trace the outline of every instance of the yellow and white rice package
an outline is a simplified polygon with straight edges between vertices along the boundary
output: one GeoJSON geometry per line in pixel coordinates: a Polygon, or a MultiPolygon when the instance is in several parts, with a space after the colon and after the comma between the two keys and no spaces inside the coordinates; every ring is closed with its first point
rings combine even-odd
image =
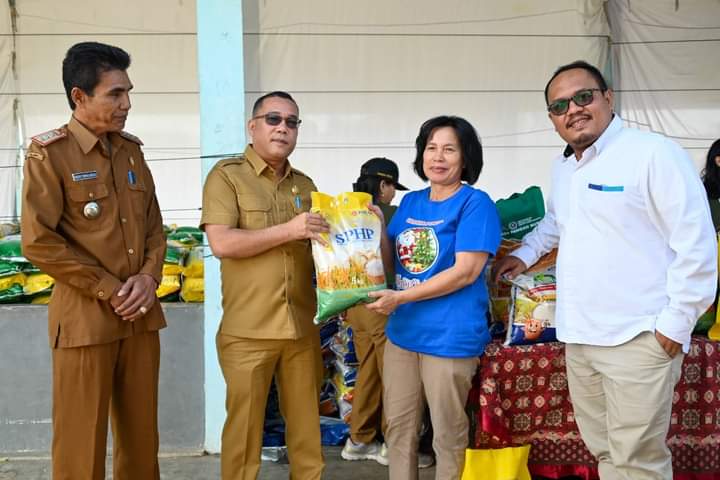
{"type": "Polygon", "coordinates": [[[328,246],[312,240],[312,249],[317,281],[317,311],[315,322],[320,324],[350,307],[359,303],[373,301],[368,296],[369,292],[386,288],[385,277],[380,248],[382,226],[381,221],[367,206],[373,201],[369,194],[360,192],[343,193],[334,197],[323,193],[311,192],[312,212],[321,214],[330,225],[330,233],[322,235],[328,246]]]}
{"type": "Polygon", "coordinates": [[[512,286],[510,315],[506,341],[506,345],[521,345],[557,341],[555,325],[556,285],[555,264],[536,265],[524,273],[518,275],[511,280],[512,286]]]}

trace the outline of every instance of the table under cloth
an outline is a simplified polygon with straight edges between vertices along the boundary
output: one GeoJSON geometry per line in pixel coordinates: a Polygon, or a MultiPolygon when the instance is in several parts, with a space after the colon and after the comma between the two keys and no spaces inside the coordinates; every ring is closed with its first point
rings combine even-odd
{"type": "MultiPolygon", "coordinates": [[[[564,344],[555,342],[526,346],[504,346],[498,342],[489,344],[481,361],[468,402],[475,448],[495,448],[531,444],[528,466],[532,474],[552,478],[575,475],[587,480],[598,479],[596,462],[583,444],[576,425],[568,391],[565,367],[564,344]]],[[[685,356],[681,377],[674,391],[671,423],[667,443],[673,453],[674,480],[701,480],[720,479],[720,344],[701,337],[693,337],[689,353],[685,356]]]]}

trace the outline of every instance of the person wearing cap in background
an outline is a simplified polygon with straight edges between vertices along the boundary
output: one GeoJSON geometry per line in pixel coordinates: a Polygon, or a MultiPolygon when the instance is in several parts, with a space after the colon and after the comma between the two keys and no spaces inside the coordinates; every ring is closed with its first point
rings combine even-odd
{"type": "MultiPolygon", "coordinates": [[[[347,310],[347,320],[353,330],[353,341],[359,364],[358,372],[353,395],[353,406],[350,419],[350,434],[340,456],[346,460],[374,460],[383,465],[388,465],[387,446],[377,440],[379,434],[384,434],[386,424],[382,406],[382,397],[383,391],[382,380],[384,347],[386,342],[385,329],[387,322],[387,316],[367,309],[362,304],[347,310]]],[[[373,199],[373,203],[381,209],[387,225],[398,207],[390,204],[395,196],[396,190],[407,191],[406,187],[399,183],[399,171],[397,165],[391,160],[380,156],[369,160],[362,165],[359,178],[353,185],[353,191],[369,193],[373,199]]],[[[419,461],[421,469],[433,464],[432,457],[428,455],[421,455],[419,461]]],[[[388,273],[386,280],[389,289],[394,284],[393,277],[388,273]]]]}
{"type": "Polygon", "coordinates": [[[253,107],[248,129],[252,142],[239,157],[220,160],[208,175],[204,186],[201,227],[206,231],[212,252],[221,261],[223,318],[216,339],[219,361],[227,386],[226,404],[227,416],[222,434],[221,475],[223,480],[254,480],[260,469],[265,411],[271,383],[274,376],[285,426],[291,478],[297,480],[319,480],[324,467],[321,445],[319,399],[322,371],[319,332],[313,320],[316,309],[310,239],[322,241],[320,234],[329,232],[329,227],[321,215],[310,212],[311,192],[318,190],[310,178],[290,165],[288,158],[295,148],[301,121],[297,103],[287,92],[273,91],[258,98],[253,107]]]}
{"type": "Polygon", "coordinates": [[[126,72],[131,57],[120,48],[93,42],[82,42],[68,49],[61,73],[72,114],[68,124],[32,138],[24,168],[21,227],[23,252],[29,260],[56,280],[48,312],[53,371],[53,404],[52,479],[57,480],[103,480],[105,476],[106,438],[110,411],[113,439],[113,478],[118,480],[159,479],[157,418],[160,345],[158,330],[167,325],[155,294],[161,275],[166,245],[154,184],[137,137],[122,131],[130,108],[129,92],[133,87],[126,72]]]}

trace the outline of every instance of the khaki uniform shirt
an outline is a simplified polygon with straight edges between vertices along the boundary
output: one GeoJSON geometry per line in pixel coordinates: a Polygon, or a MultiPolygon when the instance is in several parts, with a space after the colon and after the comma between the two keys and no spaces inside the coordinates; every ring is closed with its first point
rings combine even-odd
{"type": "MultiPolygon", "coordinates": [[[[220,331],[225,334],[247,338],[272,339],[296,339],[318,332],[312,321],[315,311],[315,294],[312,283],[313,265],[310,242],[305,240],[289,242],[249,258],[221,258],[222,291],[224,311],[220,331]]],[[[297,215],[310,209],[310,192],[317,190],[311,179],[301,172],[288,166],[285,176],[277,182],[273,169],[267,165],[249,145],[241,157],[219,161],[208,175],[204,188],[201,228],[208,224],[218,224],[249,230],[262,229],[287,222],[297,215]]]]}
{"type": "Polygon", "coordinates": [[[133,322],[123,321],[114,311],[108,300],[127,278],[138,273],[148,273],[160,283],[165,250],[165,239],[152,176],[144,160],[139,139],[124,133],[108,133],[110,148],[72,117],[68,125],[33,138],[26,157],[22,197],[22,245],[24,255],[40,269],[55,278],[56,283],[49,306],[49,333],[51,347],[69,347],[108,343],[140,332],[157,330],[165,326],[164,316],[158,302],[143,316],[133,322]],[[100,215],[92,220],[83,214],[87,202],[96,202],[100,209],[100,215]]]}

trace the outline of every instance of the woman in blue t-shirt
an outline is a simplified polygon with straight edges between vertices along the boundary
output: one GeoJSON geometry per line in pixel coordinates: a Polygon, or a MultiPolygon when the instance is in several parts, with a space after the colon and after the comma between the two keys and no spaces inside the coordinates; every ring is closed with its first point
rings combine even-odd
{"type": "Polygon", "coordinates": [[[486,193],[470,186],[476,182],[483,166],[481,143],[473,127],[464,119],[452,116],[441,116],[426,121],[421,127],[416,142],[415,171],[421,179],[430,183],[429,188],[408,193],[404,196],[383,237],[383,258],[386,268],[395,273],[396,289],[370,293],[378,300],[366,306],[372,310],[390,316],[387,326],[383,381],[391,480],[416,479],[418,433],[426,398],[431,413],[437,466],[436,479],[459,479],[462,473],[469,425],[464,409],[479,356],[490,339],[487,327],[488,296],[483,274],[488,258],[496,252],[500,242],[500,224],[495,205],[486,193]]]}

